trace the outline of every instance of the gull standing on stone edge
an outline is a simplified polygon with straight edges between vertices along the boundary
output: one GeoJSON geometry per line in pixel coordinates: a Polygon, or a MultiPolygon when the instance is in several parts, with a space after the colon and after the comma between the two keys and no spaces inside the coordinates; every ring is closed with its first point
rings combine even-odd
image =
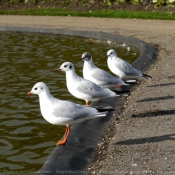
{"type": "Polygon", "coordinates": [[[72,63],[68,62],[65,62],[61,65],[62,66],[55,71],[62,71],[66,72],[66,82],[68,90],[71,94],[77,98],[82,99],[86,101],[86,105],[89,105],[89,101],[99,101],[104,98],[117,96],[116,95],[116,93],[115,93],[110,90],[106,88],[103,88],[96,84],[77,75],[75,71],[74,66],[72,63]]]}
{"type": "Polygon", "coordinates": [[[140,78],[152,78],[152,77],[148,75],[143,73],[139,70],[135,69],[132,65],[118,57],[117,56],[116,52],[112,49],[107,52],[108,61],[107,59],[107,61],[109,69],[115,74],[119,76],[121,79],[133,77],[140,78]]]}
{"type": "Polygon", "coordinates": [[[112,76],[111,74],[99,68],[93,64],[93,62],[91,54],[87,52],[86,52],[82,54],[82,58],[79,59],[79,61],[82,60],[84,60],[83,73],[83,77],[88,80],[93,82],[102,87],[110,88],[114,87],[121,88],[121,85],[125,85],[129,86],[123,80],[117,77],[112,76]]]}
{"type": "Polygon", "coordinates": [[[59,125],[66,125],[66,130],[63,139],[57,142],[57,145],[61,145],[65,144],[68,138],[68,136],[70,132],[70,125],[82,122],[86,120],[91,119],[98,117],[105,117],[107,112],[98,112],[95,108],[79,105],[72,102],[66,101],[61,100],[53,97],[50,93],[49,89],[45,83],[41,82],[39,82],[34,85],[31,91],[26,94],[26,96],[30,96],[32,94],[36,94],[39,96],[40,110],[42,115],[45,120],[52,124],[59,125]]]}

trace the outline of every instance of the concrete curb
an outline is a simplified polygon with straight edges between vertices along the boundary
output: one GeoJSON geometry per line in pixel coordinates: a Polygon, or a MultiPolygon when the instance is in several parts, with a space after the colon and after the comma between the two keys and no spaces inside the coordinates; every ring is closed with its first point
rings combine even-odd
{"type": "MultiPolygon", "coordinates": [[[[95,151],[99,142],[100,142],[104,129],[108,126],[110,119],[113,115],[113,111],[109,111],[106,117],[102,118],[97,118],[93,120],[87,121],[80,124],[74,125],[71,128],[71,132],[67,144],[63,146],[57,146],[49,156],[40,171],[38,175],[42,175],[53,174],[51,175],[60,174],[87,174],[88,172],[87,166],[89,165],[92,160],[95,151]]],[[[134,61],[133,66],[138,69],[144,72],[156,61],[158,53],[157,49],[150,44],[134,38],[115,35],[107,33],[101,32],[86,31],[66,30],[62,30],[42,28],[15,27],[13,26],[0,26],[0,31],[12,31],[25,32],[48,33],[79,36],[84,37],[103,40],[108,40],[118,42],[126,43],[134,46],[140,49],[141,53],[140,57],[134,61]]],[[[112,99],[107,99],[103,102],[102,106],[109,106],[115,109],[119,105],[120,99],[116,97],[112,99]]],[[[92,106],[97,105],[94,103],[92,103],[92,106]]]]}

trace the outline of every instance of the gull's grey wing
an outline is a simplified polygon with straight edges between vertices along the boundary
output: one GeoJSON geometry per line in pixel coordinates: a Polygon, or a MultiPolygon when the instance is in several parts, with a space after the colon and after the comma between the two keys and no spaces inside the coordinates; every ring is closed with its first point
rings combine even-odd
{"type": "Polygon", "coordinates": [[[84,94],[88,94],[89,97],[94,98],[100,98],[108,96],[111,92],[112,93],[109,89],[103,88],[96,84],[88,80],[83,79],[83,80],[75,84],[77,90],[82,93],[84,94]]]}
{"type": "Polygon", "coordinates": [[[117,78],[113,76],[109,73],[101,69],[95,69],[90,72],[91,76],[99,81],[104,82],[104,84],[116,84],[121,82],[124,83],[123,81],[118,78],[117,78]]]}
{"type": "Polygon", "coordinates": [[[115,64],[118,68],[119,69],[125,73],[125,74],[129,76],[132,75],[137,75],[137,76],[141,74],[141,71],[138,70],[133,67],[132,66],[132,65],[127,62],[123,60],[118,60],[120,61],[115,61],[115,64]]]}
{"type": "Polygon", "coordinates": [[[60,117],[67,118],[71,121],[87,117],[95,116],[96,115],[98,111],[94,108],[82,106],[74,103],[73,102],[58,100],[60,101],[56,101],[53,108],[52,114],[57,117],[60,117]]]}

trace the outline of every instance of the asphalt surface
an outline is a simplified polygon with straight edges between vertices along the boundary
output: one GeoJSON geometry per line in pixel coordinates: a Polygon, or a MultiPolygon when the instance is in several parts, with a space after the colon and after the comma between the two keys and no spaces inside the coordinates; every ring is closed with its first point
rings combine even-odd
{"type": "Polygon", "coordinates": [[[130,175],[139,174],[159,174],[175,174],[175,152],[174,148],[175,138],[175,111],[174,107],[175,101],[175,94],[174,90],[175,84],[175,75],[174,71],[175,59],[175,21],[148,20],[126,19],[85,18],[65,17],[46,17],[16,16],[0,16],[0,26],[40,27],[42,26],[46,28],[60,29],[102,31],[118,35],[128,36],[142,40],[152,44],[158,48],[159,52],[158,61],[153,65],[151,67],[147,73],[153,77],[152,80],[142,81],[133,90],[123,106],[120,108],[116,109],[115,114],[109,128],[107,129],[99,146],[93,161],[89,166],[89,174],[117,174],[130,175]]]}

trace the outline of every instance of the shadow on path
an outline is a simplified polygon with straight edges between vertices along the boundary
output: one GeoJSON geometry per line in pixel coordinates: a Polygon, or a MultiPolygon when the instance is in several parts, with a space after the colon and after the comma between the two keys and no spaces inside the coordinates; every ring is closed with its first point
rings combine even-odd
{"type": "Polygon", "coordinates": [[[157,136],[151,137],[141,138],[135,139],[131,139],[123,141],[118,141],[120,142],[115,143],[115,145],[131,145],[138,144],[151,143],[164,141],[169,140],[175,140],[175,138],[172,136],[175,136],[175,134],[169,134],[167,135],[157,136]]]}
{"type": "Polygon", "coordinates": [[[149,98],[137,101],[138,102],[147,102],[152,101],[165,100],[173,99],[175,97],[173,96],[166,96],[162,97],[150,98],[149,98]]]}
{"type": "Polygon", "coordinates": [[[150,117],[154,117],[164,115],[170,115],[175,114],[175,110],[158,110],[154,111],[151,112],[149,110],[148,112],[142,113],[136,115],[132,115],[133,118],[137,118],[150,117]]]}
{"type": "Polygon", "coordinates": [[[175,85],[175,83],[167,83],[163,84],[159,84],[147,86],[148,87],[157,87],[164,86],[175,85]]]}

